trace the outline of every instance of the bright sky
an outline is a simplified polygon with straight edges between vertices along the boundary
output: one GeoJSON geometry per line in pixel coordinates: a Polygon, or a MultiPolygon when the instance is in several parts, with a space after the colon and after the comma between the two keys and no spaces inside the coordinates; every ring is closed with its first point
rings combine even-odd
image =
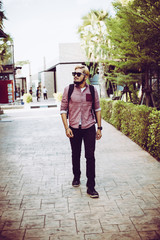
{"type": "Polygon", "coordinates": [[[47,66],[52,65],[52,61],[58,56],[58,44],[62,43],[81,42],[77,33],[77,28],[82,22],[81,18],[85,15],[92,9],[101,10],[101,9],[109,11],[111,14],[112,10],[112,0],[3,0],[3,8],[8,19],[8,20],[4,22],[4,31],[9,34],[10,34],[14,41],[15,57],[15,62],[18,61],[29,60],[31,63],[31,69],[32,73],[39,71],[43,65],[44,59],[45,56],[47,66]]]}

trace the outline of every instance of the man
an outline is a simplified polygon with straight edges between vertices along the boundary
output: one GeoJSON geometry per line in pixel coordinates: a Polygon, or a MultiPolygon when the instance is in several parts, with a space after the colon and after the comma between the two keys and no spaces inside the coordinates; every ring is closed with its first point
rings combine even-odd
{"type": "Polygon", "coordinates": [[[98,126],[96,132],[95,125],[96,121],[92,109],[92,97],[89,86],[86,81],[89,76],[89,71],[87,67],[83,65],[79,65],[75,67],[75,72],[71,73],[74,77],[74,87],[73,92],[70,99],[68,104],[68,94],[69,86],[65,87],[61,103],[61,115],[64,127],[66,132],[66,136],[70,139],[70,141],[72,152],[72,168],[74,177],[72,183],[73,187],[78,187],[80,184],[80,178],[81,174],[80,167],[80,162],[82,139],[84,142],[86,163],[87,189],[87,193],[93,198],[98,198],[99,196],[98,192],[95,189],[95,157],[94,155],[96,138],[98,140],[102,137],[101,130],[102,130],[101,123],[101,110],[99,100],[98,93],[96,89],[94,89],[95,95],[95,105],[94,107],[98,126]],[[69,111],[69,126],[67,119],[67,111],[69,111]]]}
{"type": "Polygon", "coordinates": [[[32,96],[33,90],[32,92],[32,88],[31,86],[29,92],[32,96]]]}
{"type": "Polygon", "coordinates": [[[43,90],[43,94],[44,100],[49,98],[47,96],[47,92],[48,92],[46,87],[44,85],[43,90]]]}
{"type": "Polygon", "coordinates": [[[40,90],[38,86],[37,88],[36,92],[37,100],[38,103],[40,96],[40,90]]]}

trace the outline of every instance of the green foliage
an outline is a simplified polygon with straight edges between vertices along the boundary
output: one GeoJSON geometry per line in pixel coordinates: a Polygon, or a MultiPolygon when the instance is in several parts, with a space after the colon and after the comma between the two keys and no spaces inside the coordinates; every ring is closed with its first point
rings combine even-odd
{"type": "Polygon", "coordinates": [[[3,25],[4,18],[5,19],[7,19],[3,10],[2,11],[3,4],[1,0],[0,3],[0,29],[2,29],[3,25]]]}
{"type": "Polygon", "coordinates": [[[15,65],[18,66],[23,66],[30,63],[30,61],[29,60],[26,60],[22,61],[17,61],[15,65]]]}
{"type": "Polygon", "coordinates": [[[160,111],[153,110],[150,115],[149,118],[149,122],[148,139],[148,146],[147,144],[149,152],[155,157],[159,159],[160,159],[160,111]]]}
{"type": "Polygon", "coordinates": [[[0,65],[5,65],[8,60],[12,57],[12,51],[11,53],[12,49],[11,47],[12,41],[12,40],[10,36],[8,36],[8,37],[1,40],[0,49],[0,65]]]}
{"type": "MultiPolygon", "coordinates": [[[[11,48],[10,45],[11,45],[13,41],[11,37],[8,34],[6,38],[4,38],[0,39],[0,65],[3,65],[8,61],[12,54],[11,52],[11,48]]],[[[3,5],[2,1],[0,1],[0,29],[3,30],[3,21],[7,19],[5,15],[5,13],[2,9],[3,5]]]]}
{"type": "Polygon", "coordinates": [[[152,109],[145,106],[134,105],[132,104],[127,104],[125,110],[127,111],[123,111],[123,113],[125,117],[125,121],[122,121],[122,132],[126,134],[127,135],[135,142],[141,146],[142,148],[147,149],[148,131],[149,122],[148,118],[150,113],[152,110],[152,109]],[[124,130],[124,128],[127,132],[127,134],[126,133],[124,130]]]}
{"type": "Polygon", "coordinates": [[[111,106],[113,106],[111,118],[110,120],[113,125],[119,130],[121,130],[121,121],[123,114],[122,116],[122,111],[124,107],[124,102],[122,101],[113,101],[113,105],[111,106]]]}
{"type": "Polygon", "coordinates": [[[108,102],[106,99],[100,99],[101,108],[101,112],[102,118],[108,122],[111,122],[111,119],[110,121],[112,114],[112,107],[113,101],[109,100],[108,102]]]}
{"type": "Polygon", "coordinates": [[[32,95],[28,93],[27,93],[23,95],[23,100],[25,103],[29,103],[32,102],[32,95]]]}
{"type": "Polygon", "coordinates": [[[114,126],[119,130],[121,131],[140,146],[144,149],[146,150],[159,160],[160,160],[160,112],[152,108],[142,105],[135,105],[131,103],[126,103],[122,101],[106,101],[105,99],[101,99],[100,101],[102,114],[102,118],[113,125],[114,126]]]}
{"type": "MultiPolygon", "coordinates": [[[[111,80],[117,82],[117,84],[122,85],[126,84],[128,86],[134,82],[141,83],[141,73],[147,73],[150,68],[151,64],[157,64],[158,61],[160,61],[160,54],[159,56],[160,48],[160,0],[136,0],[128,1],[128,4],[123,4],[118,0],[113,3],[116,13],[115,17],[113,17],[106,19],[106,23],[108,31],[108,37],[110,40],[110,50],[109,48],[111,58],[108,62],[116,68],[113,71],[111,80]]],[[[146,89],[149,85],[149,76],[145,74],[144,85],[146,89]]]]}
{"type": "Polygon", "coordinates": [[[61,102],[62,98],[62,92],[56,92],[58,93],[53,93],[53,95],[56,101],[61,102]]]}
{"type": "Polygon", "coordinates": [[[160,110],[160,91],[156,90],[157,91],[153,91],[153,96],[155,103],[157,109],[160,110]]]}
{"type": "Polygon", "coordinates": [[[107,16],[108,18],[108,14],[106,11],[100,10],[91,10],[89,13],[82,17],[82,21],[83,21],[82,25],[78,27],[78,33],[80,37],[81,41],[81,45],[84,49],[86,53],[87,58],[91,61],[100,61],[105,59],[106,55],[102,47],[103,45],[107,45],[108,40],[107,39],[107,35],[106,26],[104,22],[107,16]]]}
{"type": "MultiPolygon", "coordinates": [[[[150,85],[150,73],[151,65],[155,64],[157,67],[160,60],[160,0],[115,0],[113,4],[115,11],[115,15],[111,17],[105,11],[99,10],[101,11],[92,10],[82,18],[83,22],[78,30],[81,40],[81,44],[85,51],[90,62],[96,62],[114,67],[112,71],[104,70],[105,81],[108,82],[107,86],[112,85],[118,85],[130,87],[133,84],[137,83],[142,84],[142,74],[143,76],[143,90],[142,92],[151,90],[150,85]]],[[[133,94],[134,98],[133,103],[138,103],[138,99],[136,95],[136,90],[130,90],[133,94]]],[[[150,99],[146,96],[147,100],[145,104],[152,105],[150,99]]],[[[158,96],[157,102],[159,107],[159,101],[160,97],[158,96]]]]}

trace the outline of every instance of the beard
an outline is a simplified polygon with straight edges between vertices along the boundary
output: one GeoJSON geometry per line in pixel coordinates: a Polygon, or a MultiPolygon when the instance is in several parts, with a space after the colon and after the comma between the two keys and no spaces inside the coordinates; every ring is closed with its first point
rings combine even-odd
{"type": "Polygon", "coordinates": [[[85,78],[83,78],[83,80],[79,82],[74,80],[74,84],[76,84],[78,86],[82,84],[85,80],[85,78]]]}

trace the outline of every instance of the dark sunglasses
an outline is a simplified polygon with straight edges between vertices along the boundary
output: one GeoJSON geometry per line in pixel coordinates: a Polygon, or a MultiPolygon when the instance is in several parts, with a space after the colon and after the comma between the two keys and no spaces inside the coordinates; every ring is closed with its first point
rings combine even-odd
{"type": "Polygon", "coordinates": [[[82,75],[86,76],[85,75],[84,73],[76,72],[72,72],[73,77],[74,76],[77,75],[79,77],[82,75]]]}

